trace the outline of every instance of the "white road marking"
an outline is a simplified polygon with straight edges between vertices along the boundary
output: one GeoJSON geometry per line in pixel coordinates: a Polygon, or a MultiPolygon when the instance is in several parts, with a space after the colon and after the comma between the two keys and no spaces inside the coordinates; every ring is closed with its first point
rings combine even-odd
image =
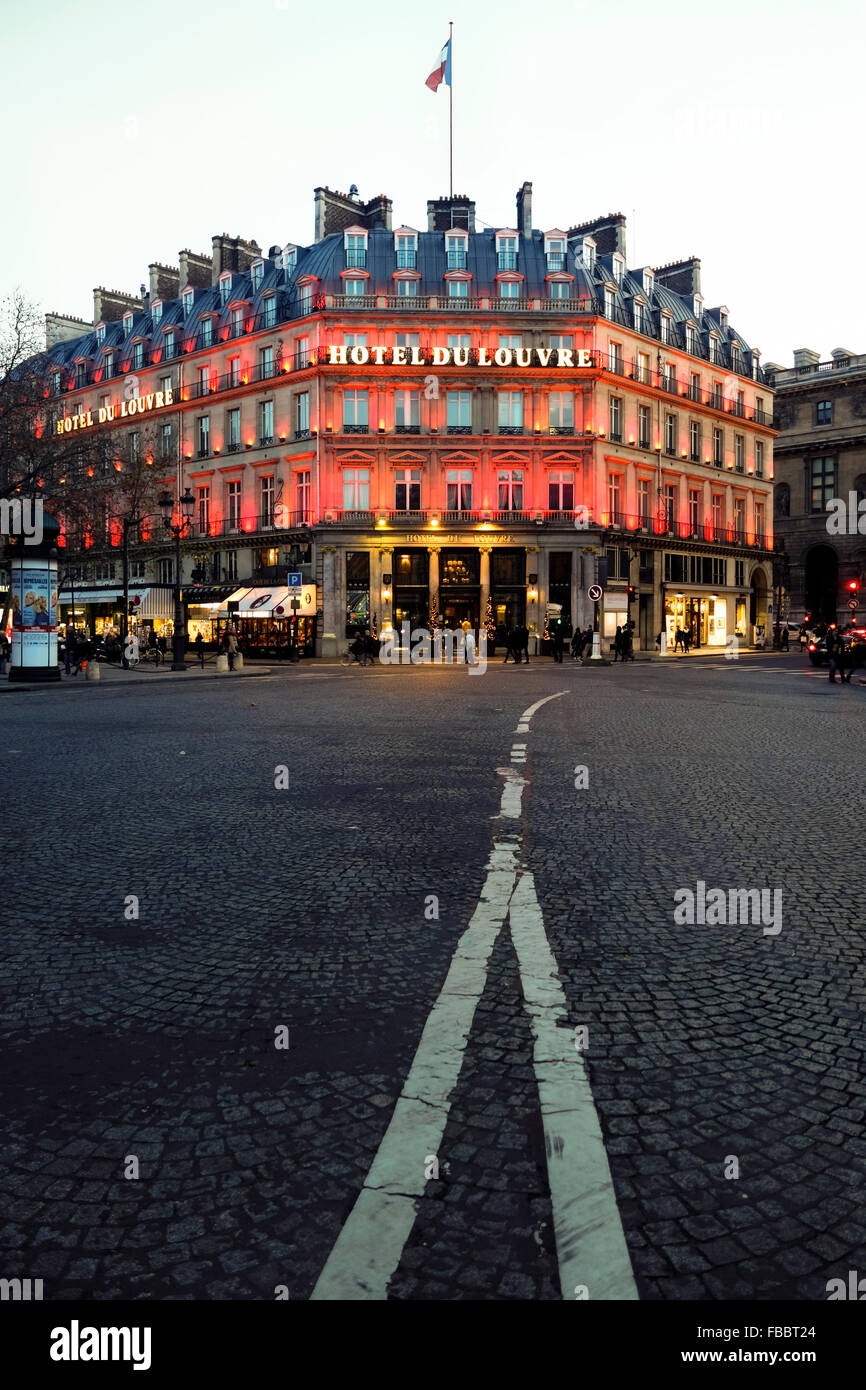
{"type": "Polygon", "coordinates": [[[506,916],[517,873],[516,845],[494,845],[489,859],[487,877],[472,918],[457,947],[444,984],[428,1018],[404,1087],[357,1201],[341,1231],[311,1295],[312,1300],[384,1300],[416,1218],[418,1202],[425,1189],[425,1158],[438,1153],[478,1002],[485,987],[489,957],[506,916]]]}
{"type": "Polygon", "coordinates": [[[563,1299],[574,1299],[576,1286],[585,1285],[592,1300],[634,1300],[638,1298],[601,1131],[582,1057],[566,1027],[568,1011],[555,960],[548,942],[531,872],[520,876],[509,906],[509,925],[519,964],[521,984],[534,1038],[534,1063],[545,1135],[549,1186],[563,1299]]]}
{"type": "MultiPolygon", "coordinates": [[[[518,877],[522,831],[501,829],[491,851],[484,886],[472,917],[456,949],[445,981],[427,1020],[407,1079],[357,1200],[334,1245],[312,1293],[311,1300],[384,1300],[413,1226],[426,1184],[426,1157],[438,1155],[478,1003],[486,985],[490,956],[505,919],[509,919],[534,1040],[533,1059],[546,1142],[548,1173],[561,1286],[564,1299],[574,1298],[576,1285],[586,1285],[593,1299],[635,1300],[637,1295],[599,1124],[582,1061],[569,1032],[557,1025],[567,1019],[567,1005],[547,938],[531,872],[518,877]]],[[[510,767],[497,769],[504,782],[498,819],[519,819],[525,778],[510,767]]],[[[527,730],[532,714],[564,690],[537,702],[520,717],[527,730]]]]}

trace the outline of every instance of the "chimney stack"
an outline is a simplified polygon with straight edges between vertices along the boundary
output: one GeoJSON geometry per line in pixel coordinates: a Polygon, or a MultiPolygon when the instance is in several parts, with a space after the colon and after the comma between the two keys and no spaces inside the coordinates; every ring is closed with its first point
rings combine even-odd
{"type": "Polygon", "coordinates": [[[94,299],[94,311],[93,324],[105,323],[119,321],[126,310],[141,311],[144,306],[142,298],[96,286],[93,291],[94,299]]]}
{"type": "Polygon", "coordinates": [[[517,217],[516,228],[519,233],[527,237],[531,237],[532,229],[532,182],[525,181],[517,194],[516,200],[517,204],[517,217]]]}
{"type": "Polygon", "coordinates": [[[317,244],[330,234],[342,232],[345,228],[355,225],[371,230],[377,229],[392,230],[392,200],[383,194],[377,195],[364,204],[355,193],[347,195],[319,185],[314,191],[314,240],[317,244]]]}
{"type": "Polygon", "coordinates": [[[475,233],[475,220],[476,204],[466,194],[434,200],[428,200],[427,206],[428,222],[428,231],[446,231],[453,227],[465,229],[471,233],[475,233]]]}
{"type": "Polygon", "coordinates": [[[86,321],[76,317],[51,313],[45,313],[45,332],[46,350],[50,350],[59,343],[82,337],[91,329],[91,325],[86,321]]]}
{"type": "Polygon", "coordinates": [[[817,366],[820,360],[820,353],[814,350],[801,348],[794,351],[794,366],[797,368],[808,368],[817,366]]]}
{"type": "Polygon", "coordinates": [[[188,286],[195,288],[210,288],[211,284],[212,264],[212,258],[202,253],[192,253],[188,248],[179,252],[179,294],[188,286]]]}
{"type": "Polygon", "coordinates": [[[677,294],[687,297],[701,294],[700,267],[700,258],[691,257],[679,262],[670,263],[656,270],[656,281],[677,294]]]}

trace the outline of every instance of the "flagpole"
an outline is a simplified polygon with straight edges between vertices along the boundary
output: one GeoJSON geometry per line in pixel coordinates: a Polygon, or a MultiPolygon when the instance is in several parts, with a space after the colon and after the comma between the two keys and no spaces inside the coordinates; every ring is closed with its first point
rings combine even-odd
{"type": "Polygon", "coordinates": [[[449,87],[449,199],[453,201],[453,21],[449,21],[449,65],[451,69],[451,80],[449,87]]]}

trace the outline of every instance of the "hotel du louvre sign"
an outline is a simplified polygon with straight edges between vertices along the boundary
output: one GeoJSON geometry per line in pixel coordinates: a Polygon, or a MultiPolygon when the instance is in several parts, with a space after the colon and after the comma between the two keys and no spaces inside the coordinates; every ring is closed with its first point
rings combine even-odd
{"type": "Polygon", "coordinates": [[[161,410],[174,404],[174,393],[172,389],[167,389],[145,394],[135,395],[125,398],[118,403],[100,407],[96,411],[88,410],[72,416],[66,416],[56,422],[56,433],[60,435],[127,418],[137,417],[153,411],[161,410]]]}
{"type": "Polygon", "coordinates": [[[331,344],[326,347],[327,354],[326,365],[345,366],[385,365],[431,367],[459,367],[476,366],[484,368],[543,368],[566,369],[591,368],[593,364],[591,349],[501,347],[494,349],[482,347],[476,351],[466,347],[434,347],[428,350],[415,346],[351,346],[331,344]]]}

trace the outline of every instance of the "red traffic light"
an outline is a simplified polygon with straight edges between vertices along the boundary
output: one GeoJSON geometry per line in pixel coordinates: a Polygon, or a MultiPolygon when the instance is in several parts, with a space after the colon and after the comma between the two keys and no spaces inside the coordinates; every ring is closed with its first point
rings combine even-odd
{"type": "Polygon", "coordinates": [[[854,593],[858,592],[860,587],[859,581],[855,580],[850,580],[847,585],[848,592],[854,593]]]}

